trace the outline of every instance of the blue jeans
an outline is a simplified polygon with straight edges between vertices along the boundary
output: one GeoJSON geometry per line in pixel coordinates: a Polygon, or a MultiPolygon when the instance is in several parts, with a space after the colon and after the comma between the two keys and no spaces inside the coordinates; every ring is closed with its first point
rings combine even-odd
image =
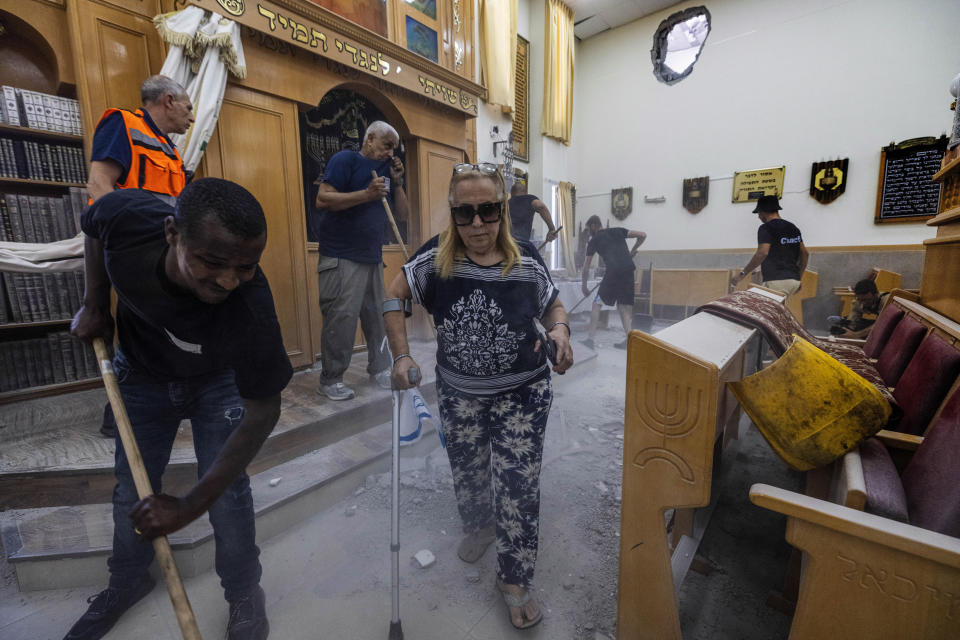
{"type": "MultiPolygon", "coordinates": [[[[154,493],[161,493],[161,478],[170,456],[181,419],[191,419],[199,478],[207,472],[244,414],[244,405],[236,386],[233,372],[228,370],[209,375],[158,383],[144,372],[132,368],[119,349],[114,359],[114,365],[123,398],[154,493]]],[[[232,601],[259,583],[262,571],[258,558],[259,550],[255,542],[255,521],[249,477],[243,472],[209,509],[209,518],[213,527],[216,550],[215,565],[228,601],[232,601]]],[[[117,481],[113,496],[114,538],[112,555],[108,561],[111,587],[125,588],[144,578],[154,557],[153,545],[136,534],[128,514],[138,497],[129,466],[118,433],[116,440],[115,473],[117,481]]]]}

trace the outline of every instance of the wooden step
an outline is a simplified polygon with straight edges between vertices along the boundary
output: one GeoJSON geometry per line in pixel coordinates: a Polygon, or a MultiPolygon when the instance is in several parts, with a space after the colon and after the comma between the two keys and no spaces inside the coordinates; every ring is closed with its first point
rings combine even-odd
{"type": "MultiPolygon", "coordinates": [[[[114,484],[114,440],[102,437],[98,432],[105,395],[102,390],[24,403],[19,407],[0,407],[0,425],[8,425],[3,431],[5,445],[0,451],[0,510],[50,507],[71,504],[92,504],[110,501],[114,484]]],[[[248,473],[255,474],[368,428],[390,416],[390,392],[369,382],[361,361],[346,374],[344,381],[358,392],[352,400],[333,402],[317,395],[317,371],[297,373],[282,395],[282,408],[279,422],[248,469],[248,473]]],[[[176,495],[184,493],[195,484],[197,476],[196,461],[189,421],[184,421],[175,441],[170,460],[162,480],[164,491],[176,495]]],[[[422,353],[417,356],[424,369],[422,389],[428,402],[435,401],[435,371],[433,359],[422,353]]]]}
{"type": "MultiPolygon", "coordinates": [[[[349,495],[371,474],[390,470],[390,424],[381,422],[390,416],[390,391],[370,388],[361,397],[346,402],[290,404],[285,392],[283,413],[289,418],[297,412],[306,412],[295,428],[277,429],[272,437],[277,444],[268,443],[250,467],[258,541],[266,540],[349,495]],[[318,448],[284,460],[292,451],[329,438],[318,448]],[[319,419],[309,412],[332,406],[341,409],[319,419]],[[258,460],[266,466],[261,471],[254,468],[258,460]],[[282,478],[276,486],[269,486],[274,478],[282,478]]],[[[108,577],[106,562],[112,543],[112,507],[107,494],[103,500],[0,511],[0,540],[10,566],[15,570],[20,591],[105,585],[108,577]]],[[[214,568],[213,532],[206,515],[169,537],[178,567],[183,575],[189,578],[214,568]]],[[[425,455],[440,443],[434,431],[423,434],[423,440],[401,450],[403,457],[425,455]]],[[[572,374],[588,373],[596,361],[596,354],[580,346],[572,374]]],[[[436,393],[433,367],[424,367],[423,394],[434,410],[436,393]]],[[[62,469],[58,481],[66,487],[89,470],[62,469]]],[[[308,380],[291,383],[293,397],[307,389],[312,393],[315,385],[308,380]]],[[[20,493],[34,493],[34,485],[40,481],[38,476],[27,485],[19,484],[20,493]]],[[[170,463],[185,468],[196,462],[182,457],[170,463]]],[[[13,481],[5,487],[8,492],[16,490],[13,481]]],[[[103,491],[95,487],[83,491],[103,491]]]]}
{"type": "MultiPolygon", "coordinates": [[[[111,550],[113,526],[111,503],[0,511],[0,536],[7,559],[16,574],[21,591],[103,585],[108,577],[106,562],[111,550]]],[[[346,497],[365,481],[367,474],[388,472],[390,465],[390,423],[385,423],[365,430],[251,476],[258,541],[266,540],[346,497]],[[280,477],[275,487],[269,483],[280,477]]],[[[182,576],[191,577],[213,568],[214,552],[212,527],[205,515],[169,537],[182,576]]],[[[439,443],[435,431],[429,431],[420,441],[401,450],[402,457],[425,455],[439,443]]]]}

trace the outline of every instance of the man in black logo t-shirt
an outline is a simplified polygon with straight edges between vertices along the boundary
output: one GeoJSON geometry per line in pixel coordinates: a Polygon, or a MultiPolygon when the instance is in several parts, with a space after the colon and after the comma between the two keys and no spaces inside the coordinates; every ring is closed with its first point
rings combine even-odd
{"type": "Polygon", "coordinates": [[[82,229],[86,235],[84,303],[72,323],[73,334],[82,339],[109,338],[114,327],[110,311],[110,288],[117,292],[117,323],[120,347],[112,364],[149,479],[157,494],[138,501],[128,459],[118,440],[115,467],[116,485],[113,496],[114,529],[109,586],[92,600],[90,607],[66,635],[69,640],[102,638],[128,608],[149,593],[155,583],[147,571],[155,555],[148,540],[177,531],[208,512],[216,543],[215,566],[230,607],[228,637],[261,640],[268,635],[251,489],[245,469],[276,424],[280,413],[280,394],[292,375],[267,279],[258,265],[267,240],[266,220],[259,202],[242,186],[215,177],[193,181],[182,192],[175,208],[145,190],[116,190],[97,200],[82,216],[82,229]],[[191,421],[199,480],[182,498],[159,493],[162,476],[183,418],[191,421]]]}
{"type": "Polygon", "coordinates": [[[762,223],[758,230],[758,249],[745,268],[732,278],[732,285],[736,284],[760,265],[762,273],[763,285],[789,296],[799,291],[801,284],[801,277],[807,265],[809,253],[804,245],[801,232],[794,224],[781,218],[778,213],[781,209],[777,196],[773,195],[760,196],[754,212],[758,214],[762,223]]]}

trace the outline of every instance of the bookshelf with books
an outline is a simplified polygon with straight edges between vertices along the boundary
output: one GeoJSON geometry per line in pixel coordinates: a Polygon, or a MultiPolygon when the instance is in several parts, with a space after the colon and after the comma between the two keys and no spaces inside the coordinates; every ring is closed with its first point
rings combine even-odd
{"type": "MultiPolygon", "coordinates": [[[[75,100],[2,85],[0,107],[0,241],[20,243],[49,243],[75,237],[80,231],[80,216],[86,203],[86,164],[83,151],[79,111],[75,100]]],[[[0,270],[0,403],[97,385],[99,373],[92,348],[69,335],[70,320],[79,308],[83,294],[83,271],[20,272],[0,270]]]]}

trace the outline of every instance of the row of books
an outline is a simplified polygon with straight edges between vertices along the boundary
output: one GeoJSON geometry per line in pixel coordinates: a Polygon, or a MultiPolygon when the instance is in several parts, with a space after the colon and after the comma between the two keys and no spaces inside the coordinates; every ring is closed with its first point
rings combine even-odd
{"type": "Polygon", "coordinates": [[[6,124],[75,135],[83,135],[78,101],[73,99],[2,85],[3,99],[0,110],[0,120],[6,124]]]}
{"type": "Polygon", "coordinates": [[[25,179],[81,183],[86,182],[87,172],[82,146],[63,143],[46,143],[20,139],[8,136],[0,136],[0,176],[25,179]]]}
{"type": "Polygon", "coordinates": [[[80,308],[84,290],[84,275],[82,270],[74,271],[34,273],[3,272],[0,277],[0,324],[41,322],[70,319],[80,308]]]}
{"type": "Polygon", "coordinates": [[[99,373],[94,352],[91,346],[73,337],[66,331],[49,333],[42,338],[19,340],[0,343],[0,392],[39,386],[57,384],[97,377],[99,373]]]}
{"type": "Polygon", "coordinates": [[[5,241],[35,243],[46,243],[74,237],[80,232],[80,217],[87,203],[87,192],[85,188],[71,187],[68,194],[60,196],[38,196],[8,193],[0,193],[0,240],[5,241]]]}

